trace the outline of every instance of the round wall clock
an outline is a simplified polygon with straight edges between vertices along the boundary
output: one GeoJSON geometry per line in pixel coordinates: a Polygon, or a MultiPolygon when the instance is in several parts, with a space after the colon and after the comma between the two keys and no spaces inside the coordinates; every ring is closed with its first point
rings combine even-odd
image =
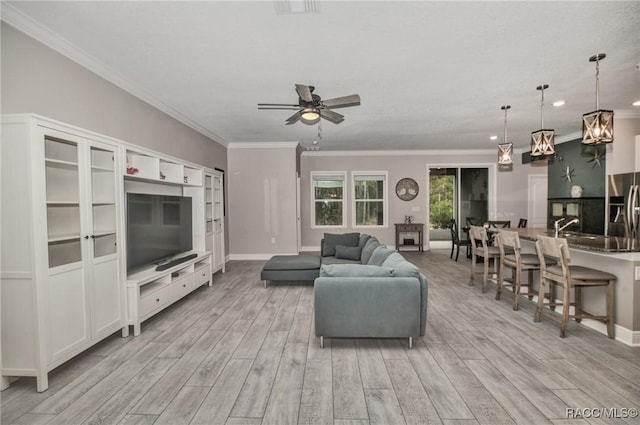
{"type": "Polygon", "coordinates": [[[406,201],[410,201],[414,199],[417,195],[419,191],[419,187],[417,183],[414,179],[410,178],[402,178],[396,185],[396,195],[402,200],[406,201]]]}

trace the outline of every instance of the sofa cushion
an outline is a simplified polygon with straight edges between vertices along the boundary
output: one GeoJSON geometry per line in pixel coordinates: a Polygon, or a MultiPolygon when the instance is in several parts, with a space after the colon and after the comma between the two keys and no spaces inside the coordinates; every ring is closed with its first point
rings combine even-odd
{"type": "Polygon", "coordinates": [[[330,256],[332,257],[322,257],[321,259],[322,265],[339,264],[361,264],[361,260],[353,260],[338,258],[334,256],[330,256]]]}
{"type": "Polygon", "coordinates": [[[399,277],[414,277],[418,278],[420,276],[420,272],[418,268],[413,264],[406,260],[400,253],[394,252],[387,257],[381,266],[392,268],[394,271],[394,276],[399,277]]]}
{"type": "Polygon", "coordinates": [[[360,233],[356,233],[336,234],[325,233],[324,237],[322,253],[323,256],[335,256],[335,249],[336,245],[351,246],[358,246],[360,238],[360,233]]]}
{"type": "Polygon", "coordinates": [[[335,257],[341,259],[346,259],[350,260],[359,261],[361,257],[361,246],[353,246],[353,247],[341,245],[336,245],[336,252],[335,257]]]}
{"type": "Polygon", "coordinates": [[[381,245],[378,240],[374,237],[370,237],[365,244],[361,252],[361,264],[367,264],[373,252],[377,247],[381,245]]]}
{"type": "Polygon", "coordinates": [[[371,237],[371,235],[362,233],[360,236],[358,246],[361,248],[365,247],[364,246],[371,237]]]}
{"type": "Polygon", "coordinates": [[[315,255],[275,255],[264,264],[263,270],[309,270],[318,269],[320,266],[320,258],[315,255]]]}
{"type": "Polygon", "coordinates": [[[393,269],[385,267],[357,264],[334,264],[330,265],[323,265],[320,270],[320,276],[323,277],[389,277],[393,276],[393,269]]]}
{"type": "Polygon", "coordinates": [[[369,265],[373,265],[382,266],[383,262],[387,259],[388,256],[395,252],[395,250],[390,248],[382,247],[384,246],[378,246],[373,252],[370,258],[367,263],[369,265]]]}

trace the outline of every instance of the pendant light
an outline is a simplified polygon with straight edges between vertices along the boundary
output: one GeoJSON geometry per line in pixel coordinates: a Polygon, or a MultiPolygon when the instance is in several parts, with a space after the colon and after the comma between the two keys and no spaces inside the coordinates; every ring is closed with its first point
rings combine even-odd
{"type": "Polygon", "coordinates": [[[512,107],[509,105],[505,105],[500,108],[504,111],[504,143],[498,144],[498,165],[503,166],[508,166],[513,164],[513,144],[507,142],[507,111],[512,107]]]}
{"type": "Polygon", "coordinates": [[[584,114],[582,118],[582,132],[583,136],[582,143],[589,145],[595,145],[609,143],[613,142],[613,120],[614,112],[611,110],[603,110],[599,109],[599,61],[604,59],[607,55],[603,53],[599,53],[589,58],[589,62],[596,62],[596,110],[592,112],[584,114]]]}
{"type": "Polygon", "coordinates": [[[555,131],[552,129],[544,129],[544,120],[543,116],[544,100],[544,90],[550,87],[548,84],[543,84],[535,88],[541,92],[541,123],[540,130],[531,133],[531,157],[537,157],[551,155],[555,154],[555,145],[554,141],[555,131]]]}

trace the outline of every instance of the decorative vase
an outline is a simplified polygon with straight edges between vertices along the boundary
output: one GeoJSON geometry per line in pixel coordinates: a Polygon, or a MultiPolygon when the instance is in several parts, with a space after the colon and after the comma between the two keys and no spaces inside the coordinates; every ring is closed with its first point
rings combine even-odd
{"type": "Polygon", "coordinates": [[[571,188],[571,197],[574,198],[581,198],[583,193],[583,189],[582,186],[578,185],[573,185],[571,188]]]}

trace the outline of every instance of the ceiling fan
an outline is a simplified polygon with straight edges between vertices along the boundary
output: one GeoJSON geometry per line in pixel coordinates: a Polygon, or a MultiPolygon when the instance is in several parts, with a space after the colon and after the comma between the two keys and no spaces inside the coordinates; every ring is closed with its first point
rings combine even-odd
{"type": "Polygon", "coordinates": [[[323,118],[335,124],[338,124],[344,121],[344,116],[331,110],[331,109],[348,107],[360,105],[360,96],[357,94],[325,100],[322,100],[320,96],[312,93],[316,87],[299,84],[295,84],[295,88],[299,98],[298,104],[280,104],[258,103],[258,109],[277,110],[297,110],[294,114],[286,120],[286,125],[290,125],[300,121],[306,124],[311,125],[315,124],[322,118],[323,118]]]}

